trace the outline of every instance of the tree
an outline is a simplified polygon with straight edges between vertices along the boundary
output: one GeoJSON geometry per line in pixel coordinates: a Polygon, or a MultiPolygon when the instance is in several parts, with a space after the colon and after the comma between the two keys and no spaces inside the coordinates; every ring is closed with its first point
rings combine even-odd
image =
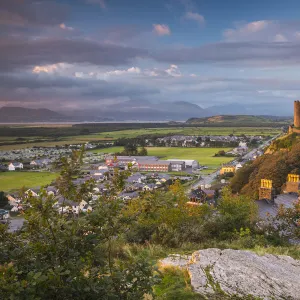
{"type": "Polygon", "coordinates": [[[147,156],[148,154],[148,152],[146,148],[144,147],[142,147],[139,152],[139,155],[142,156],[147,156]]]}
{"type": "Polygon", "coordinates": [[[124,148],[124,154],[130,156],[134,155],[138,155],[138,150],[137,145],[132,143],[129,143],[125,145],[124,148]]]}
{"type": "MultiPolygon", "coordinates": [[[[60,213],[56,207],[57,199],[54,195],[48,195],[45,190],[41,190],[38,197],[26,197],[26,201],[29,209],[25,211],[25,224],[21,232],[9,233],[7,225],[0,225],[0,290],[1,298],[14,299],[109,299],[142,299],[144,294],[151,294],[153,285],[157,281],[152,263],[144,251],[133,253],[124,246],[123,236],[130,228],[134,218],[128,218],[124,216],[124,203],[116,198],[116,192],[119,188],[120,180],[114,180],[115,184],[108,194],[101,197],[97,200],[91,213],[81,217],[71,214],[60,213]]],[[[56,183],[59,187],[60,197],[77,202],[87,198],[93,186],[93,182],[88,182],[78,186],[72,185],[72,179],[76,177],[80,169],[82,153],[74,151],[70,159],[65,158],[62,163],[63,168],[56,183]]]]}
{"type": "Polygon", "coordinates": [[[3,191],[1,191],[0,194],[0,208],[2,208],[6,207],[8,203],[8,199],[5,195],[3,191]]]}

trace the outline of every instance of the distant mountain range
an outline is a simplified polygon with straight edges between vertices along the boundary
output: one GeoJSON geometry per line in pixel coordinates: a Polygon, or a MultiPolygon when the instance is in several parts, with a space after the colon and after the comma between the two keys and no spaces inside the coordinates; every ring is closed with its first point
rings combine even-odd
{"type": "Polygon", "coordinates": [[[0,122],[6,123],[23,122],[53,122],[62,121],[65,117],[61,114],[48,109],[34,109],[19,107],[3,107],[1,108],[0,109],[0,122]]]}
{"type": "MultiPolygon", "coordinates": [[[[4,107],[0,108],[0,123],[41,122],[94,122],[117,121],[184,121],[192,118],[196,119],[218,115],[256,115],[254,107],[244,106],[240,104],[233,103],[220,106],[213,106],[205,109],[197,105],[185,101],[153,103],[149,101],[130,100],[119,103],[107,105],[102,105],[101,108],[95,108],[91,109],[56,112],[48,109],[36,109],[17,107],[4,107]]],[[[264,112],[269,115],[274,114],[266,109],[262,109],[259,114],[264,116],[264,112]]]]}

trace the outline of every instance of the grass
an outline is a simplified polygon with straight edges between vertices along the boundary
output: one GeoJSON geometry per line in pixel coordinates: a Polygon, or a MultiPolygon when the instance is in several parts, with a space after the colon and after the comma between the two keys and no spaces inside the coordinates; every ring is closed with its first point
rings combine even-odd
{"type": "Polygon", "coordinates": [[[250,135],[274,136],[282,131],[278,128],[262,127],[220,127],[175,127],[173,128],[148,128],[138,129],[122,130],[84,135],[61,137],[55,140],[50,137],[32,136],[34,137],[26,137],[24,143],[13,145],[8,145],[11,142],[17,142],[17,137],[0,137],[0,142],[8,144],[0,146],[0,150],[9,150],[25,148],[35,146],[52,147],[58,145],[81,143],[85,143],[91,141],[112,141],[121,138],[133,138],[142,135],[152,135],[156,134],[163,135],[173,134],[182,135],[230,135],[228,134],[241,135],[243,134],[250,135]],[[36,139],[43,139],[46,141],[37,142],[33,141],[36,139]]]}
{"type": "MultiPolygon", "coordinates": [[[[209,169],[216,169],[222,164],[230,162],[234,158],[230,157],[214,157],[214,154],[221,150],[228,151],[232,149],[228,148],[190,148],[168,147],[147,147],[148,155],[153,156],[157,156],[163,159],[172,159],[170,158],[179,159],[190,159],[197,160],[201,165],[205,165],[209,167],[209,169]]],[[[92,150],[92,152],[114,153],[123,151],[124,147],[112,147],[103,149],[96,150],[92,150]]],[[[210,172],[207,169],[206,172],[210,172]]]]}
{"type": "Polygon", "coordinates": [[[14,191],[18,190],[23,187],[34,188],[40,187],[49,184],[57,177],[57,173],[43,172],[20,172],[13,171],[9,172],[6,172],[0,173],[0,191],[6,191],[4,192],[14,191]]]}
{"type": "Polygon", "coordinates": [[[163,277],[161,282],[153,288],[155,296],[155,299],[166,300],[170,299],[171,300],[179,300],[186,299],[184,300],[199,299],[206,299],[193,291],[190,282],[190,278],[188,273],[186,270],[182,270],[178,268],[172,267],[165,267],[160,270],[163,277]]]}
{"type": "Polygon", "coordinates": [[[281,130],[276,128],[259,128],[247,127],[243,128],[237,127],[176,127],[174,128],[154,128],[136,129],[107,132],[97,134],[93,134],[86,136],[90,139],[94,139],[113,140],[120,138],[132,138],[141,135],[159,134],[164,135],[164,134],[193,135],[231,135],[229,134],[240,135],[244,134],[247,135],[261,135],[263,136],[280,134],[281,130]]]}

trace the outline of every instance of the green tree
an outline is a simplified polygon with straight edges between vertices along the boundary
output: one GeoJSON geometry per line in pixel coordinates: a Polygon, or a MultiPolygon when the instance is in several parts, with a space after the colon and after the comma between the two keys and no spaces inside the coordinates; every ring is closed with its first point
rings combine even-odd
{"type": "Polygon", "coordinates": [[[148,154],[148,152],[146,148],[144,147],[142,147],[139,152],[139,155],[142,156],[147,156],[148,154]]]}
{"type": "Polygon", "coordinates": [[[8,202],[8,200],[3,191],[1,191],[0,194],[0,208],[5,208],[3,207],[7,206],[8,202]]]}
{"type": "Polygon", "coordinates": [[[120,188],[122,181],[114,180],[114,185],[109,194],[104,195],[97,200],[91,213],[81,217],[74,214],[67,214],[59,213],[57,206],[58,198],[62,198],[66,201],[71,200],[79,203],[82,199],[86,199],[93,185],[92,181],[76,187],[72,182],[80,170],[82,153],[74,151],[70,159],[65,158],[62,163],[63,167],[57,182],[60,194],[57,199],[54,195],[48,195],[45,190],[41,190],[38,197],[28,197],[24,198],[30,208],[25,211],[25,224],[20,232],[9,233],[7,225],[0,225],[0,292],[2,299],[98,299],[142,299],[144,294],[151,294],[153,284],[157,281],[154,272],[152,263],[144,251],[133,254],[124,247],[123,236],[130,228],[134,218],[127,218],[124,214],[124,203],[116,198],[116,193],[120,188]]]}

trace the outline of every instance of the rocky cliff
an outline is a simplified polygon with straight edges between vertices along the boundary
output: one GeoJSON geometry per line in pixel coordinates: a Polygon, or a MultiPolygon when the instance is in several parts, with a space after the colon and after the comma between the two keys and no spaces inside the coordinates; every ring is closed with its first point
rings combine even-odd
{"type": "Polygon", "coordinates": [[[207,297],[209,297],[217,293],[229,296],[235,295],[241,297],[253,296],[259,299],[269,300],[274,299],[281,299],[300,300],[300,261],[294,259],[288,256],[278,256],[269,254],[261,256],[249,251],[226,249],[227,250],[213,249],[207,249],[194,252],[192,256],[170,256],[160,262],[163,265],[177,266],[181,268],[187,268],[191,278],[191,284],[195,292],[207,297]]]}

